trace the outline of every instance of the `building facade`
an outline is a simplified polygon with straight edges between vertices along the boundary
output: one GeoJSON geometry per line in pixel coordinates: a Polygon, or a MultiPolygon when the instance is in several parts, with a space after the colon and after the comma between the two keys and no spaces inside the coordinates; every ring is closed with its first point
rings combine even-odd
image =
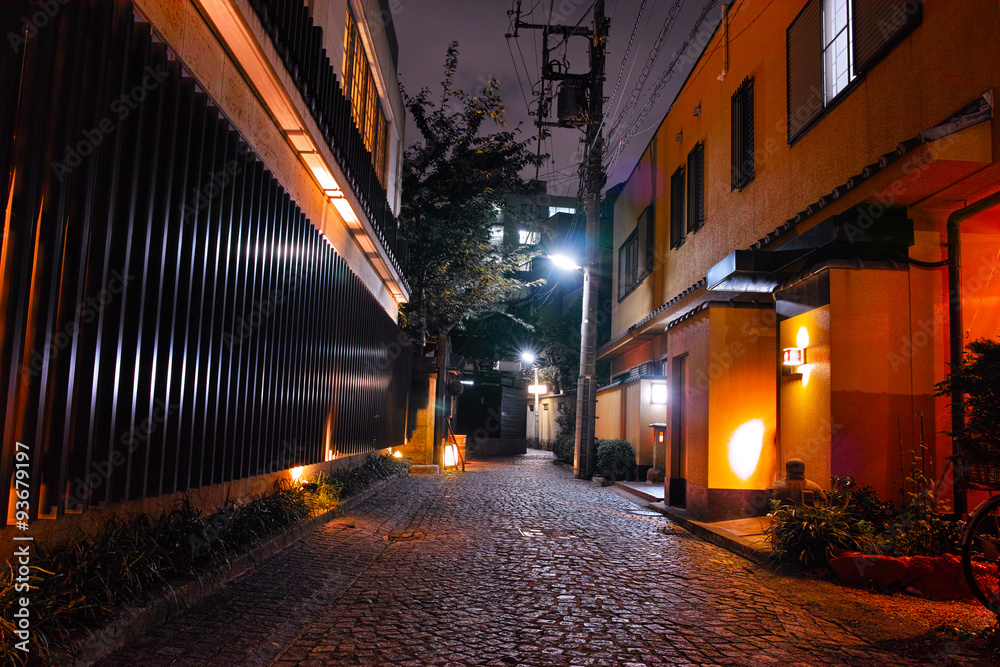
{"type": "Polygon", "coordinates": [[[896,500],[911,466],[909,451],[925,452],[922,464],[940,499],[952,499],[950,400],[935,396],[934,385],[947,375],[953,343],[1000,336],[1000,209],[970,206],[1000,190],[1000,128],[992,107],[1000,79],[1000,6],[995,2],[812,0],[729,6],[622,191],[615,210],[615,289],[611,339],[599,352],[612,366],[612,383],[599,393],[597,437],[626,437],[638,445],[639,463],[663,465],[669,502],[704,520],[716,520],[763,512],[763,491],[784,474],[784,461],[801,457],[808,477],[825,486],[831,475],[848,475],[896,500]],[[648,424],[666,423],[662,446],[648,424]],[[949,278],[949,251],[961,275],[949,278]]]}
{"type": "Polygon", "coordinates": [[[27,469],[29,520],[52,519],[55,534],[95,525],[105,513],[163,506],[185,492],[206,509],[225,497],[262,489],[293,466],[332,466],[340,459],[403,444],[409,383],[410,345],[396,323],[399,305],[409,299],[397,226],[404,115],[396,74],[396,46],[388,6],[373,0],[292,1],[276,0],[100,0],[70,3],[18,0],[0,6],[0,26],[10,49],[0,61],[0,195],[6,211],[0,265],[1,478],[11,491],[1,498],[9,525],[15,516],[15,486],[27,469]]]}

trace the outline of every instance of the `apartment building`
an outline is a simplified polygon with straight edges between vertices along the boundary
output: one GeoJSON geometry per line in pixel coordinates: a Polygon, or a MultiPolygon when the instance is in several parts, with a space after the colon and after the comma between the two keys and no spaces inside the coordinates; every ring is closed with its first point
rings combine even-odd
{"type": "Polygon", "coordinates": [[[615,207],[613,337],[598,353],[612,364],[612,382],[598,394],[597,437],[625,437],[636,445],[640,463],[665,469],[667,501],[701,520],[716,520],[763,513],[762,492],[783,475],[785,460],[803,458],[807,476],[825,486],[831,475],[850,475],[888,499],[896,498],[910,466],[909,451],[928,445],[923,464],[941,499],[952,499],[950,400],[934,393],[964,342],[1000,336],[1000,209],[992,208],[1000,183],[1000,126],[993,110],[1000,80],[1000,6],[995,2],[810,0],[772,3],[741,2],[723,6],[723,17],[628,180],[615,207]]]}

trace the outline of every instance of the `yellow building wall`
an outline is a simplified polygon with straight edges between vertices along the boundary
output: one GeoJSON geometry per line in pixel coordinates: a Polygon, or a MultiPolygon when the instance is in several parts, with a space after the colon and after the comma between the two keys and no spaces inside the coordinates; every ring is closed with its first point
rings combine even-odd
{"type": "Polygon", "coordinates": [[[596,408],[595,437],[601,439],[624,439],[625,435],[622,427],[623,419],[626,414],[626,406],[624,402],[625,388],[620,385],[611,389],[598,392],[596,408]]]}
{"type": "Polygon", "coordinates": [[[780,344],[782,348],[794,347],[802,329],[808,337],[806,359],[808,368],[802,369],[801,376],[783,376],[780,381],[780,461],[782,465],[790,458],[802,459],[806,465],[806,477],[827,488],[831,472],[830,445],[832,433],[843,426],[831,424],[831,377],[830,306],[826,305],[783,321],[779,325],[780,344]]]}

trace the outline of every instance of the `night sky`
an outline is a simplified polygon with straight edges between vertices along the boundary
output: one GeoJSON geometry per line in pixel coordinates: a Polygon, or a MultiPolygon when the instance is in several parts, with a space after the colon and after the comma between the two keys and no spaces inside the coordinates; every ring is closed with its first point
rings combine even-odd
{"type": "MultiPolygon", "coordinates": [[[[398,0],[392,4],[399,47],[399,79],[406,90],[414,92],[424,86],[439,90],[447,44],[458,40],[460,49],[458,85],[465,91],[475,91],[491,76],[500,80],[509,125],[521,124],[521,133],[532,137],[537,133],[527,110],[536,108],[532,88],[540,76],[541,31],[521,29],[519,39],[505,39],[505,34],[513,32],[512,19],[506,13],[517,5],[511,0],[398,0]]],[[[604,98],[611,98],[621,71],[618,93],[605,104],[606,123],[603,132],[609,147],[631,127],[704,9],[713,0],[647,0],[626,61],[622,66],[630,36],[635,28],[642,0],[606,0],[606,15],[611,18],[604,98]],[[629,100],[653,46],[673,7],[677,16],[639,94],[639,98],[609,140],[608,132],[629,100]]],[[[689,71],[691,61],[685,58],[673,73],[608,174],[608,187],[626,180],[689,71]]],[[[576,195],[578,188],[577,165],[580,159],[582,130],[554,128],[541,149],[552,157],[542,169],[539,177],[549,182],[549,194],[576,195]]],[[[523,0],[522,21],[545,24],[551,7],[553,24],[574,25],[581,19],[590,26],[592,0],[523,0]]],[[[587,71],[586,38],[572,37],[556,54],[561,58],[565,54],[571,73],[587,71]]],[[[708,11],[696,42],[703,45],[722,17],[718,0],[708,11]]],[[[407,126],[407,146],[416,139],[413,127],[407,126]]],[[[557,44],[561,38],[556,36],[549,44],[557,44]]],[[[524,176],[534,177],[534,168],[524,176]]]]}

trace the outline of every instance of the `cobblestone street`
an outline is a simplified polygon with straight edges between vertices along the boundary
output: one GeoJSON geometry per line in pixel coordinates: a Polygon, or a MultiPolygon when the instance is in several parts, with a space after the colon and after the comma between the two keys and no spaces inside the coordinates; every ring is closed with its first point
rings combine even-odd
{"type": "Polygon", "coordinates": [[[407,477],[396,482],[169,623],[105,659],[101,665],[351,665],[374,664],[415,665],[647,665],[651,664],[744,665],[952,665],[945,646],[939,655],[918,662],[872,646],[819,611],[793,602],[762,581],[769,575],[746,560],[696,538],[662,518],[648,516],[609,489],[596,487],[551,464],[550,453],[530,450],[527,456],[487,463],[473,462],[465,473],[407,477]]]}

